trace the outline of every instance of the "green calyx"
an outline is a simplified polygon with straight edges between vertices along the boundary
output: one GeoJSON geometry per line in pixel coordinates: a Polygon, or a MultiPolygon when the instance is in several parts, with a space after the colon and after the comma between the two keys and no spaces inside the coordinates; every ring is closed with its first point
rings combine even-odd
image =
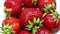
{"type": "Polygon", "coordinates": [[[54,8],[55,8],[55,4],[53,3],[51,4],[46,6],[46,4],[44,9],[45,13],[43,15],[44,18],[45,16],[49,11],[52,15],[53,13],[53,18],[58,19],[60,19],[60,15],[58,14],[54,8]]]}
{"type": "Polygon", "coordinates": [[[58,19],[60,19],[60,14],[58,14],[58,19]]]}
{"type": "Polygon", "coordinates": [[[45,11],[53,10],[55,8],[55,4],[53,3],[46,6],[45,4],[44,12],[45,11]]]}
{"type": "Polygon", "coordinates": [[[58,14],[56,10],[50,10],[50,11],[53,15],[53,19],[54,17],[56,21],[59,20],[60,20],[60,14],[58,14]]]}
{"type": "Polygon", "coordinates": [[[54,10],[55,6],[55,4],[53,3],[46,6],[45,4],[44,12],[45,11],[43,15],[44,18],[45,16],[50,10],[54,10]]]}
{"type": "Polygon", "coordinates": [[[43,21],[42,21],[38,18],[39,19],[34,18],[32,23],[29,19],[28,23],[29,23],[26,27],[25,29],[33,32],[32,33],[32,34],[36,34],[37,31],[39,31],[37,30],[43,26],[42,22],[43,23],[43,21]]]}
{"type": "Polygon", "coordinates": [[[2,31],[2,34],[13,34],[16,33],[12,30],[12,26],[6,25],[4,25],[2,29],[3,33],[2,31]]]}
{"type": "Polygon", "coordinates": [[[37,4],[37,0],[32,0],[32,4],[33,2],[35,6],[37,4]]]}
{"type": "Polygon", "coordinates": [[[4,11],[6,15],[6,17],[10,17],[10,11],[13,9],[7,9],[4,5],[4,11]]]}
{"type": "Polygon", "coordinates": [[[32,30],[32,34],[36,34],[36,33],[40,27],[38,26],[34,26],[32,30]]]}

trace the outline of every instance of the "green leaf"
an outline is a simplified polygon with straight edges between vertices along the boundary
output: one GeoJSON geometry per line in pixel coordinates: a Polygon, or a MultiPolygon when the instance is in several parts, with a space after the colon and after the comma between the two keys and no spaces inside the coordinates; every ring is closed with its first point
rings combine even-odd
{"type": "Polygon", "coordinates": [[[47,13],[44,13],[43,15],[43,19],[45,17],[47,13]]]}
{"type": "Polygon", "coordinates": [[[4,5],[4,11],[6,14],[7,10],[6,12],[6,7],[4,5]]]}
{"type": "Polygon", "coordinates": [[[32,0],[32,2],[35,6],[37,4],[37,0],[32,0]]]}
{"type": "Polygon", "coordinates": [[[4,25],[3,28],[3,33],[1,34],[9,34],[14,33],[12,29],[12,26],[6,25],[4,25]]]}
{"type": "Polygon", "coordinates": [[[10,17],[10,12],[8,11],[7,10],[6,17],[10,17]]]}
{"type": "Polygon", "coordinates": [[[36,2],[34,1],[36,0],[32,0],[32,3],[36,2]]]}
{"type": "Polygon", "coordinates": [[[48,11],[50,8],[51,10],[52,5],[51,4],[47,6],[48,11]]]}
{"type": "Polygon", "coordinates": [[[54,8],[55,6],[54,2],[53,4],[52,2],[52,7],[50,8],[54,8]]]}
{"type": "Polygon", "coordinates": [[[52,4],[46,5],[48,6],[45,5],[44,11],[50,11],[52,9],[53,10],[55,6],[53,2],[52,4]]]}
{"type": "Polygon", "coordinates": [[[36,22],[36,24],[39,24],[40,20],[39,17],[36,22]]]}
{"type": "Polygon", "coordinates": [[[3,32],[2,32],[2,34],[7,34],[3,32]]]}
{"type": "Polygon", "coordinates": [[[32,22],[30,20],[28,21],[29,25],[32,25],[32,22]]]}
{"type": "Polygon", "coordinates": [[[57,16],[57,13],[53,12],[53,10],[50,10],[50,12],[56,16],[57,16]]]}
{"type": "Polygon", "coordinates": [[[36,27],[33,27],[32,32],[32,34],[36,34],[37,30],[38,32],[39,27],[38,26],[34,26],[36,27]]]}
{"type": "Polygon", "coordinates": [[[30,28],[34,27],[32,26],[34,25],[28,25],[25,27],[30,28]]]}
{"type": "Polygon", "coordinates": [[[29,20],[28,23],[29,23],[26,27],[25,29],[30,31],[30,29],[31,31],[33,27],[33,23],[29,20]]]}
{"type": "Polygon", "coordinates": [[[36,20],[35,16],[33,20],[34,22],[35,24],[37,19],[36,20]]]}
{"type": "Polygon", "coordinates": [[[31,31],[33,26],[31,25],[27,25],[25,29],[31,31]]]}
{"type": "Polygon", "coordinates": [[[11,32],[7,32],[7,34],[11,34],[11,32]]]}
{"type": "Polygon", "coordinates": [[[28,26],[27,24],[28,28],[32,28],[33,26],[33,24],[29,19],[28,23],[29,21],[29,25],[28,26]]]}
{"type": "Polygon", "coordinates": [[[31,31],[33,29],[29,28],[24,28],[27,30],[31,31]]]}
{"type": "Polygon", "coordinates": [[[43,23],[45,21],[43,20],[39,23],[43,23]]]}
{"type": "Polygon", "coordinates": [[[44,25],[43,24],[44,20],[42,20],[39,24],[40,28],[44,25]]]}
{"type": "Polygon", "coordinates": [[[58,19],[60,19],[60,15],[58,15],[58,19]]]}
{"type": "Polygon", "coordinates": [[[44,11],[47,13],[48,10],[45,8],[44,7],[44,11]]]}
{"type": "Polygon", "coordinates": [[[12,10],[12,8],[6,9],[6,6],[4,6],[4,11],[6,15],[6,17],[10,17],[10,13],[12,10]]]}
{"type": "Polygon", "coordinates": [[[31,33],[34,34],[38,31],[39,28],[42,28],[40,27],[44,25],[42,25],[43,19],[41,22],[39,18],[37,20],[34,16],[33,22],[32,23],[29,19],[28,23],[29,23],[26,27],[25,29],[33,32],[31,33]],[[39,26],[39,24],[40,24],[40,25],[39,26]]]}

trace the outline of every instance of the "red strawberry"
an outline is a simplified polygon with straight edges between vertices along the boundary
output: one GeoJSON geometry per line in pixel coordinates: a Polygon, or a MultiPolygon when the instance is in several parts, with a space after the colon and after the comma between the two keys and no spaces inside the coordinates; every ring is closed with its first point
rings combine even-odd
{"type": "Polygon", "coordinates": [[[42,28],[38,29],[38,30],[37,34],[53,34],[46,28],[42,28]]]}
{"type": "Polygon", "coordinates": [[[18,20],[18,19],[11,17],[7,18],[6,18],[3,23],[2,25],[3,33],[6,34],[15,34],[19,32],[20,28],[20,24],[18,20]]]}
{"type": "Polygon", "coordinates": [[[59,22],[59,26],[60,28],[60,24],[59,22]]]}
{"type": "Polygon", "coordinates": [[[11,13],[9,14],[16,17],[20,12],[21,14],[22,6],[22,1],[20,0],[6,0],[4,4],[5,8],[5,12],[7,12],[7,14],[11,13]]]}
{"type": "Polygon", "coordinates": [[[51,7],[49,8],[48,9],[52,8],[54,2],[55,7],[54,5],[53,9],[56,8],[56,0],[39,0],[39,4],[38,4],[41,11],[44,12],[45,5],[46,6],[51,7]]]}
{"type": "Polygon", "coordinates": [[[59,20],[57,15],[55,14],[48,13],[45,17],[44,20],[44,24],[47,28],[52,29],[58,28],[59,26],[59,20]],[[57,16],[57,17],[56,18],[56,16],[57,16]]]}
{"type": "Polygon", "coordinates": [[[37,0],[22,0],[22,1],[24,5],[24,6],[29,7],[35,7],[33,6],[37,4],[37,0]]]}
{"type": "Polygon", "coordinates": [[[38,10],[35,8],[25,8],[22,12],[20,16],[20,20],[22,24],[23,27],[24,25],[24,27],[28,24],[28,20],[33,21],[34,16],[36,18],[42,19],[42,12],[38,10]]]}
{"type": "Polygon", "coordinates": [[[19,32],[19,34],[31,34],[31,33],[25,30],[21,30],[23,31],[19,32]]]}

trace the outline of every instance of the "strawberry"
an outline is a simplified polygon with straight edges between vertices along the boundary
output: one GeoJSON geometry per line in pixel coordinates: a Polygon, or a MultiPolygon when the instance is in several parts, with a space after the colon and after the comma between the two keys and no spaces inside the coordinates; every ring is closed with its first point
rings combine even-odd
{"type": "Polygon", "coordinates": [[[53,34],[46,28],[42,28],[38,29],[38,30],[37,34],[53,34]]]}
{"type": "Polygon", "coordinates": [[[20,16],[20,20],[22,24],[22,25],[24,28],[27,24],[28,26],[28,21],[31,20],[29,21],[33,21],[34,16],[36,18],[42,19],[42,12],[38,10],[35,8],[25,8],[22,12],[20,16]]]}
{"type": "Polygon", "coordinates": [[[37,4],[37,0],[22,0],[22,1],[24,5],[24,6],[29,7],[33,7],[37,4]]]}
{"type": "Polygon", "coordinates": [[[58,28],[59,26],[60,21],[59,23],[60,20],[58,16],[58,14],[57,14],[53,12],[51,13],[46,14],[45,18],[44,19],[44,24],[47,28],[52,29],[58,28]],[[53,14],[52,15],[52,13],[53,13],[53,14]]]}
{"type": "Polygon", "coordinates": [[[25,30],[21,30],[23,31],[19,32],[19,34],[31,34],[31,32],[25,30]]]}
{"type": "Polygon", "coordinates": [[[8,17],[10,18],[6,18],[3,22],[2,26],[3,34],[17,34],[19,32],[20,28],[20,24],[18,20],[19,19],[17,19],[13,17],[8,17]]]}
{"type": "Polygon", "coordinates": [[[44,8],[45,8],[45,6],[49,6],[47,7],[48,9],[53,9],[56,8],[56,1],[55,0],[39,0],[39,4],[38,5],[41,11],[44,12],[44,8]],[[54,5],[55,5],[55,6],[54,5]],[[54,6],[54,7],[53,6],[54,6]]]}
{"type": "Polygon", "coordinates": [[[18,16],[19,13],[21,13],[22,7],[22,1],[20,0],[6,0],[4,4],[5,8],[5,14],[6,12],[8,16],[9,13],[10,15],[15,17],[18,16]]]}

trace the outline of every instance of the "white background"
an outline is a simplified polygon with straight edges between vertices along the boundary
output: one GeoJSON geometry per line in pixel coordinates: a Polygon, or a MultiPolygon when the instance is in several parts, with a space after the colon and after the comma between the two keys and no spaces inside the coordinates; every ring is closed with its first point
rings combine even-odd
{"type": "MultiPolygon", "coordinates": [[[[4,11],[3,13],[4,9],[4,1],[6,0],[0,0],[0,28],[3,20],[4,20],[5,16],[4,11]]],[[[59,14],[60,14],[60,0],[56,0],[57,4],[57,9],[56,9],[59,14]]],[[[60,31],[56,33],[56,34],[60,34],[60,31]]],[[[1,32],[1,28],[0,31],[1,32]]],[[[0,33],[0,34],[1,34],[2,33],[0,33]]]]}

